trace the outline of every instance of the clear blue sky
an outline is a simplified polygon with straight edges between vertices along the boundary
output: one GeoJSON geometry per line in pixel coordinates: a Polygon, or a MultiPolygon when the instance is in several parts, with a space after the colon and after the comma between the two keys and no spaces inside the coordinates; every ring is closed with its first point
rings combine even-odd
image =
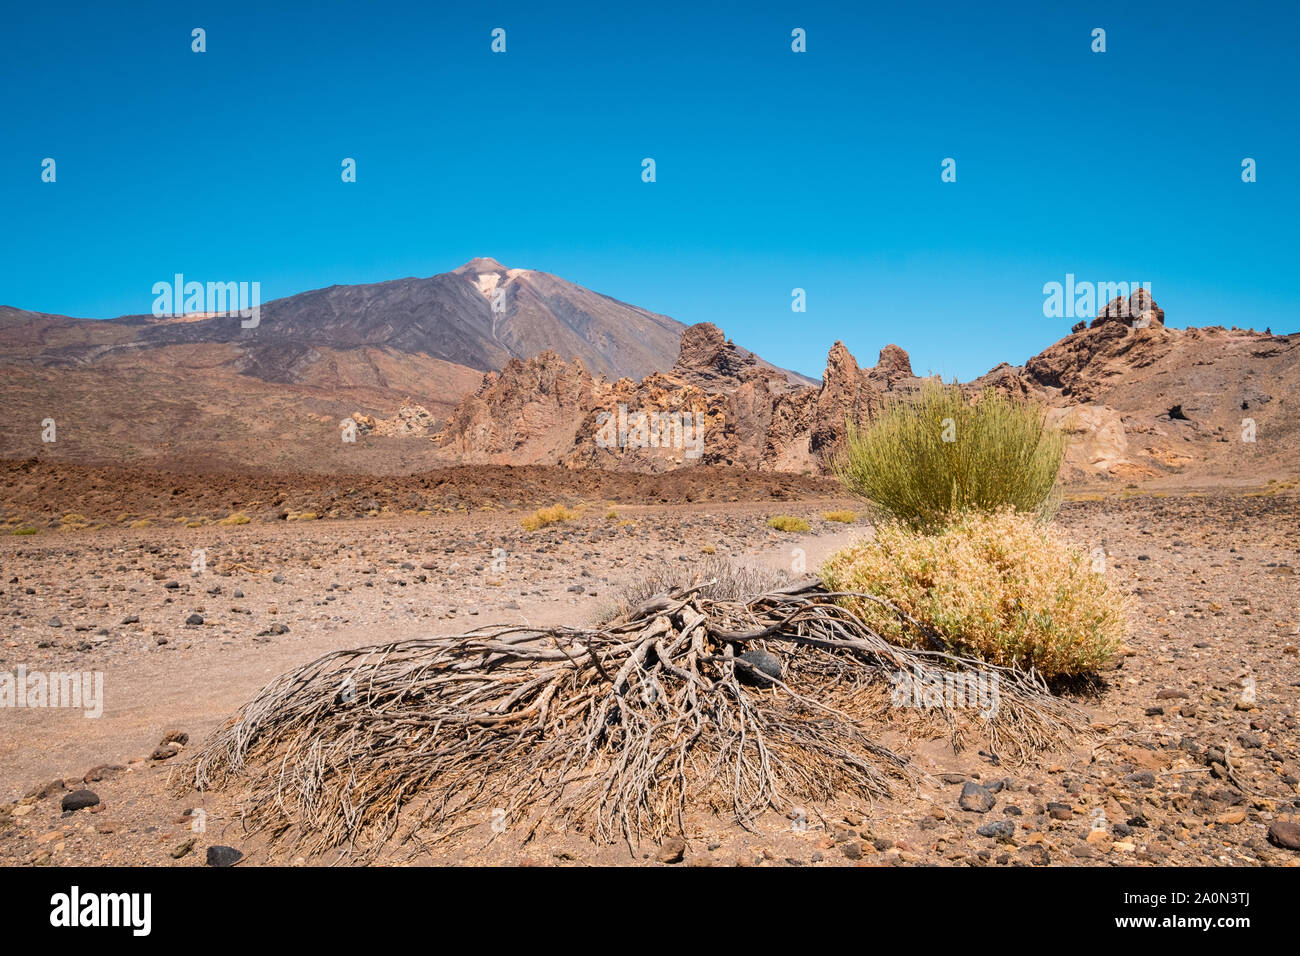
{"type": "Polygon", "coordinates": [[[1019,363],[1068,331],[1071,320],[1042,317],[1044,282],[1148,280],[1171,325],[1223,324],[1297,332],[1300,7],[1291,2],[1168,2],[587,4],[531,3],[7,3],[0,52],[0,303],[94,318],[150,311],[152,283],[172,277],[262,282],[262,301],[326,285],[435,274],[487,254],[510,266],[541,269],[689,323],[708,320],[775,363],[819,376],[832,341],[842,338],[865,365],[887,341],[908,348],[917,371],[972,378],[1003,359],[1019,363]],[[358,183],[340,182],[342,158],[358,160],[358,183]],[[191,28],[206,28],[208,53],[191,53],[191,28]],[[790,312],[791,288],[807,289],[808,312],[790,312]],[[1258,183],[1241,183],[1242,158],[1258,161],[1258,183]],[[507,29],[507,53],[490,52],[492,28],[507,29]],[[1107,29],[1107,53],[1090,52],[1092,28],[1107,29]],[[957,159],[957,183],[940,182],[942,158],[957,159]],[[42,158],[56,158],[57,183],[40,182],[42,158]],[[791,53],[792,28],[806,29],[808,53],[791,53]],[[656,158],[658,182],[641,182],[642,158],[656,158]]]}

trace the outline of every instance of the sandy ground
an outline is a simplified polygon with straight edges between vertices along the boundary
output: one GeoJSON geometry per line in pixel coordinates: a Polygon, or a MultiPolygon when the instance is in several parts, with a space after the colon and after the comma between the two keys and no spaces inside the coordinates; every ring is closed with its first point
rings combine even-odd
{"type": "MultiPolygon", "coordinates": [[[[171,793],[164,784],[181,757],[149,759],[167,732],[188,734],[190,750],[273,676],[333,649],[503,622],[584,623],[605,613],[624,589],[647,577],[686,575],[707,553],[784,570],[800,559],[813,571],[828,552],[871,530],[824,520],[821,512],[852,503],[821,500],[586,507],[579,521],[529,533],[515,510],[197,527],[108,528],[0,538],[0,610],[6,622],[1,669],[103,673],[104,715],[91,720],[67,708],[6,708],[0,717],[0,834],[0,863],[202,865],[208,845],[235,845],[250,862],[334,862],[242,830],[236,793],[171,793]],[[813,529],[804,535],[774,532],[764,522],[777,512],[807,517],[813,529]],[[64,791],[87,786],[101,799],[94,808],[62,813],[64,791]],[[202,831],[182,812],[203,809],[202,831]],[[204,569],[191,570],[201,548],[204,569]]],[[[954,864],[1295,864],[1300,854],[1285,846],[1286,822],[1300,810],[1300,754],[1295,707],[1300,696],[1300,593],[1293,570],[1300,560],[1299,501],[1290,494],[1197,493],[1186,495],[1122,494],[1064,503],[1057,525],[1083,548],[1105,548],[1108,568],[1132,599],[1129,649],[1091,694],[1077,698],[1090,716],[1093,737],[1022,764],[976,741],[958,753],[946,738],[907,738],[882,725],[881,734],[931,776],[913,792],[872,806],[807,807],[807,824],[772,813],[752,833],[702,808],[690,820],[682,859],[697,865],[954,864]],[[958,799],[966,783],[986,789],[987,810],[963,810],[958,799]],[[994,837],[977,831],[1006,820],[994,837]]],[[[580,834],[546,831],[525,845],[512,834],[493,835],[486,823],[450,844],[427,847],[409,840],[384,849],[377,862],[527,863],[532,864],[657,862],[660,847],[597,847],[580,834]]]]}

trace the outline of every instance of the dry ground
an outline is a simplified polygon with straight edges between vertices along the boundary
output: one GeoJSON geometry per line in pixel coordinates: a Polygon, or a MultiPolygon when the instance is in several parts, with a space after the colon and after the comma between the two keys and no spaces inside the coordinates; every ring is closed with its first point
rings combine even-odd
{"type": "MultiPolygon", "coordinates": [[[[625,588],[658,573],[686,574],[706,553],[787,570],[802,550],[809,571],[832,549],[871,529],[825,521],[821,513],[850,503],[762,491],[762,500],[633,505],[588,501],[577,521],[529,533],[520,528],[521,509],[309,521],[254,520],[247,525],[186,527],[168,520],[141,529],[87,515],[86,529],[0,536],[0,609],[5,621],[0,670],[101,671],[106,704],[98,720],[64,709],[4,709],[0,721],[0,863],[201,865],[210,845],[234,845],[251,862],[325,863],[241,829],[234,793],[170,795],[165,778],[183,758],[150,759],[166,731],[188,733],[190,750],[271,677],[332,649],[501,622],[585,623],[602,615],[625,588]],[[102,801],[94,809],[60,812],[65,787],[90,787],[102,801]],[[813,529],[804,535],[771,531],[764,520],[777,512],[808,518],[813,529]],[[201,833],[182,812],[193,807],[205,811],[201,833]],[[205,570],[191,571],[196,548],[204,552],[205,570]]],[[[916,792],[874,806],[806,807],[807,825],[772,813],[753,833],[703,809],[690,818],[683,859],[698,865],[959,864],[1295,864],[1300,853],[1269,842],[1269,826],[1300,812],[1300,655],[1300,593],[1293,570],[1300,561],[1300,499],[1287,488],[1280,493],[1114,494],[1065,502],[1057,524],[1084,548],[1105,548],[1108,570],[1132,597],[1129,653],[1078,699],[1090,716],[1095,737],[1024,766],[975,742],[956,753],[945,739],[903,739],[897,727],[881,723],[881,737],[932,775],[916,792]],[[986,788],[985,811],[962,809],[958,798],[968,781],[986,788]],[[1004,821],[1000,836],[980,836],[979,827],[1004,821]]],[[[659,847],[595,847],[583,836],[546,830],[525,846],[510,832],[494,835],[487,821],[449,844],[393,843],[381,862],[521,863],[656,862],[659,847]]]]}

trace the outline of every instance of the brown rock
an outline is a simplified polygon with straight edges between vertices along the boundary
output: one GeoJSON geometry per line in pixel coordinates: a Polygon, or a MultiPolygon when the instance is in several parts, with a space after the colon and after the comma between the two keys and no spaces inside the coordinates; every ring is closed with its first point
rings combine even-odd
{"type": "Polygon", "coordinates": [[[1276,820],[1270,826],[1268,832],[1268,839],[1275,845],[1288,850],[1300,851],[1300,824],[1290,820],[1276,820]]]}
{"type": "Polygon", "coordinates": [[[667,864],[675,864],[681,862],[686,850],[685,840],[681,837],[669,837],[659,848],[656,857],[659,862],[667,864]]]}

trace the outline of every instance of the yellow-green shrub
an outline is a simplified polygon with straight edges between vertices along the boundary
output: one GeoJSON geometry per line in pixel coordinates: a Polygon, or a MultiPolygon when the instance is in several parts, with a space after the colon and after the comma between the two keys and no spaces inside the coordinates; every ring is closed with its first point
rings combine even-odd
{"type": "MultiPolygon", "coordinates": [[[[885,599],[948,641],[958,652],[1002,666],[1033,667],[1048,676],[1093,672],[1116,652],[1124,631],[1124,602],[1121,594],[1094,570],[1088,556],[1061,541],[1052,530],[1031,516],[1005,510],[990,514],[968,513],[937,534],[925,534],[895,523],[881,527],[874,540],[856,544],[829,557],[820,573],[829,590],[865,592],[885,599]]],[[[924,647],[925,636],[888,609],[864,598],[845,598],[841,601],[893,643],[924,647]]]]}
{"type": "Polygon", "coordinates": [[[913,398],[894,399],[864,432],[850,424],[845,448],[834,464],[837,477],[851,491],[867,499],[877,520],[899,520],[917,529],[936,530],[956,514],[968,510],[991,511],[1006,507],[1044,517],[1050,516],[1055,503],[1053,493],[1066,443],[1060,430],[1046,428],[1043,408],[987,390],[973,403],[959,386],[930,382],[913,398]]]}
{"type": "Polygon", "coordinates": [[[547,526],[577,519],[580,516],[563,505],[556,505],[540,509],[522,519],[521,524],[527,531],[534,531],[547,526]]]}
{"type": "Polygon", "coordinates": [[[810,530],[810,525],[805,519],[785,515],[771,516],[767,522],[767,527],[786,532],[806,532],[810,530]]]}

